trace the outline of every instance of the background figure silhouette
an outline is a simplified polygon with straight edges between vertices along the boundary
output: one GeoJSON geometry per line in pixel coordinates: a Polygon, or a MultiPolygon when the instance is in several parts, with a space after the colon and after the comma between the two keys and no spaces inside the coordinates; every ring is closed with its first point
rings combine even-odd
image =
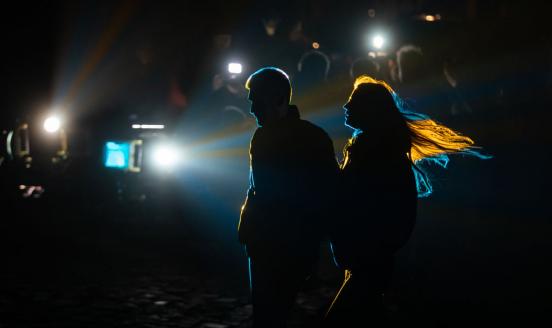
{"type": "Polygon", "coordinates": [[[321,51],[312,50],[303,54],[300,59],[297,66],[297,74],[293,80],[294,81],[295,89],[301,96],[312,91],[317,88],[319,88],[326,83],[331,64],[329,57],[321,51]]]}
{"type": "Polygon", "coordinates": [[[448,114],[451,103],[449,92],[450,87],[447,86],[446,81],[443,74],[440,70],[440,65],[434,65],[438,59],[430,57],[422,51],[420,47],[413,45],[404,45],[396,52],[397,62],[397,79],[396,88],[402,99],[405,99],[416,111],[420,111],[440,121],[448,118],[448,114]]]}
{"type": "Polygon", "coordinates": [[[328,313],[326,322],[327,326],[348,326],[358,322],[381,324],[385,321],[383,295],[389,284],[393,269],[394,255],[407,241],[413,229],[416,217],[417,197],[430,195],[431,187],[426,176],[414,163],[430,157],[438,161],[447,161],[446,154],[458,152],[479,155],[471,147],[473,141],[442,125],[438,124],[424,116],[402,110],[402,101],[386,83],[366,76],[361,76],[355,82],[353,92],[345,106],[345,124],[355,130],[353,136],[344,150],[344,160],[342,164],[343,215],[331,226],[334,255],[340,267],[347,270],[345,280],[328,313]]]}
{"type": "Polygon", "coordinates": [[[250,143],[250,186],[247,199],[242,208],[239,229],[239,239],[245,245],[249,256],[254,327],[285,327],[289,311],[302,284],[314,269],[320,248],[320,242],[324,238],[326,209],[332,190],[331,177],[337,177],[338,169],[331,139],[322,129],[306,121],[300,119],[297,107],[289,105],[291,97],[291,87],[287,75],[277,68],[264,68],[251,75],[247,82],[251,104],[251,113],[257,118],[258,127],[250,143]]]}
{"type": "Polygon", "coordinates": [[[359,57],[353,61],[350,66],[349,74],[353,82],[357,78],[363,75],[373,76],[375,78],[379,78],[380,72],[380,66],[377,62],[372,59],[368,57],[359,57]]]}

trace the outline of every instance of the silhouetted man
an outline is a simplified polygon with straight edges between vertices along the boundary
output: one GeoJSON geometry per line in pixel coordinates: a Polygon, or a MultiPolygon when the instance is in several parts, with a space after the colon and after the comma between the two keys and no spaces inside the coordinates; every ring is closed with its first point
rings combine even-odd
{"type": "Polygon", "coordinates": [[[249,257],[254,327],[285,327],[287,318],[298,291],[315,266],[324,234],[327,211],[325,207],[331,201],[332,180],[337,177],[338,168],[331,139],[322,129],[300,118],[297,107],[289,104],[291,97],[291,87],[288,75],[276,68],[268,67],[251,74],[246,84],[251,102],[251,112],[257,120],[258,127],[250,143],[250,186],[247,199],[242,208],[239,229],[240,242],[245,244],[249,257]]]}

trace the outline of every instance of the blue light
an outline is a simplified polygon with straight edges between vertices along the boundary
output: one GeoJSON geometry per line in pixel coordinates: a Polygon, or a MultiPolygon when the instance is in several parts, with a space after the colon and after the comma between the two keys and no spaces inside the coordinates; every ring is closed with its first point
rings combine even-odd
{"type": "Polygon", "coordinates": [[[130,149],[130,144],[127,142],[122,143],[112,142],[106,142],[105,147],[105,159],[104,166],[108,168],[123,169],[128,169],[129,165],[130,149]]]}

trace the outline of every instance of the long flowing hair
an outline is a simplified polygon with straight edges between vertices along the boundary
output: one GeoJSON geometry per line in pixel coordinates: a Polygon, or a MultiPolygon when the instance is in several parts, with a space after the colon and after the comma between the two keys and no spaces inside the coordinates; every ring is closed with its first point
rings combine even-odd
{"type": "MultiPolygon", "coordinates": [[[[446,168],[449,161],[448,155],[453,154],[462,154],[475,156],[482,159],[489,159],[491,156],[481,154],[477,149],[472,139],[433,120],[426,115],[412,111],[408,107],[407,103],[400,98],[390,85],[383,81],[377,80],[366,75],[362,75],[355,80],[353,93],[363,84],[375,84],[383,86],[390,94],[394,101],[396,108],[405,120],[410,137],[410,149],[407,154],[410,161],[416,178],[416,182],[418,193],[418,197],[427,197],[432,193],[433,189],[427,174],[422,170],[418,164],[425,162],[431,162],[446,168]]],[[[356,131],[349,143],[351,145],[358,133],[356,131]]]]}

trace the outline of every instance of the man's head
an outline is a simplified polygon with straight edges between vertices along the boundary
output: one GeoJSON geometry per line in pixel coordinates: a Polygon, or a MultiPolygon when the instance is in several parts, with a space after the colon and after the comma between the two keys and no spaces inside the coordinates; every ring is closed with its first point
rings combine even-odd
{"type": "Polygon", "coordinates": [[[291,85],[288,75],[280,69],[272,67],[266,67],[257,71],[250,76],[247,81],[245,87],[249,90],[249,94],[248,98],[251,103],[251,112],[255,117],[259,126],[270,124],[283,118],[286,116],[291,98],[291,85]]]}

